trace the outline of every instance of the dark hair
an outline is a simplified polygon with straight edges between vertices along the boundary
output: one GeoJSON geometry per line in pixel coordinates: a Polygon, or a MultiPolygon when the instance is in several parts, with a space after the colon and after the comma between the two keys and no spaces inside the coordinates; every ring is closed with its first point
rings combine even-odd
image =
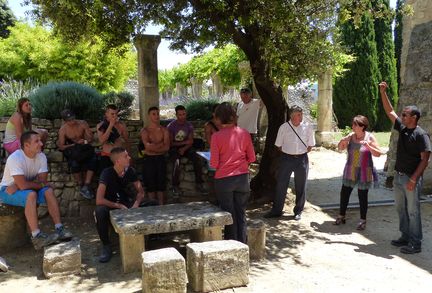
{"type": "Polygon", "coordinates": [[[29,102],[31,101],[27,98],[20,98],[17,102],[17,112],[22,115],[23,120],[24,128],[29,129],[33,128],[32,127],[32,120],[31,113],[24,113],[22,110],[23,103],[29,102]]]}
{"type": "Polygon", "coordinates": [[[234,123],[236,115],[236,113],[234,109],[231,104],[227,102],[224,102],[217,106],[215,113],[216,118],[220,120],[221,124],[227,124],[234,123]]]}
{"type": "Polygon", "coordinates": [[[148,114],[149,113],[154,110],[159,111],[159,108],[155,106],[152,106],[154,107],[150,107],[148,110],[148,114]]]}
{"type": "Polygon", "coordinates": [[[416,117],[416,122],[420,119],[421,115],[421,113],[417,106],[413,105],[410,105],[403,108],[411,110],[410,111],[410,115],[413,116],[415,115],[416,117]]]}
{"type": "Polygon", "coordinates": [[[221,104],[217,103],[213,105],[212,108],[212,113],[215,113],[216,109],[216,108],[221,104]]]}
{"type": "Polygon", "coordinates": [[[115,163],[115,161],[117,157],[117,155],[125,152],[127,150],[123,147],[115,147],[111,150],[110,154],[110,158],[113,163],[115,163]]]}
{"type": "Polygon", "coordinates": [[[112,104],[108,104],[106,107],[106,110],[110,110],[108,109],[114,110],[118,110],[118,107],[116,105],[112,104]]]}
{"type": "Polygon", "coordinates": [[[21,135],[20,140],[21,148],[24,149],[24,144],[30,141],[33,134],[34,135],[39,135],[36,131],[30,130],[25,132],[21,135]]]}
{"type": "Polygon", "coordinates": [[[352,123],[361,127],[363,127],[363,132],[364,130],[365,132],[369,125],[369,121],[368,120],[365,116],[359,115],[358,115],[353,118],[352,123]]]}
{"type": "Polygon", "coordinates": [[[240,91],[240,93],[244,93],[251,94],[252,93],[250,89],[248,88],[242,88],[240,91]]]}
{"type": "Polygon", "coordinates": [[[176,115],[178,111],[182,110],[186,110],[186,108],[182,105],[177,105],[175,108],[176,115]]]}

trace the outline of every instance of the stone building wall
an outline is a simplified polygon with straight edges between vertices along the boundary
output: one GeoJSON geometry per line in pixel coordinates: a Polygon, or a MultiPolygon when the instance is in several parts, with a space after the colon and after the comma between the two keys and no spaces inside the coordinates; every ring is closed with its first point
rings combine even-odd
{"type": "MultiPolygon", "coordinates": [[[[406,4],[411,5],[415,13],[411,16],[405,16],[403,20],[403,29],[402,36],[403,42],[401,58],[401,83],[399,86],[399,95],[398,114],[405,106],[413,104],[417,105],[423,114],[418,124],[430,134],[432,134],[432,42],[432,1],[428,0],[407,0],[406,4]]],[[[393,131],[390,143],[390,149],[387,162],[389,176],[393,175],[396,153],[396,147],[398,134],[393,131]]],[[[424,192],[429,194],[432,190],[432,164],[425,170],[424,181],[424,192]]]]}
{"type": "MultiPolygon", "coordinates": [[[[48,179],[55,188],[55,194],[59,202],[62,216],[71,217],[91,217],[94,210],[95,200],[88,200],[83,198],[79,193],[79,189],[76,185],[73,177],[70,173],[66,162],[63,157],[63,153],[58,150],[56,144],[58,137],[58,129],[60,128],[62,121],[57,119],[53,121],[42,119],[33,119],[33,125],[38,128],[43,128],[49,130],[49,138],[45,146],[44,151],[48,158],[49,174],[48,179]]],[[[139,159],[137,153],[137,147],[140,137],[140,131],[143,123],[139,120],[129,120],[124,122],[126,123],[129,134],[131,146],[131,155],[134,165],[140,174],[142,167],[142,160],[139,159]]],[[[181,186],[185,192],[194,193],[195,189],[193,167],[191,163],[186,159],[181,160],[182,165],[181,186]]],[[[193,122],[195,129],[195,137],[203,138],[203,122],[193,122]]],[[[5,127],[8,119],[6,116],[0,119],[0,142],[3,141],[5,127]]],[[[97,147],[96,123],[89,123],[92,130],[95,135],[94,144],[97,147]]],[[[167,187],[171,187],[170,180],[171,169],[168,163],[167,174],[167,187]]],[[[3,157],[0,159],[2,162],[0,168],[0,178],[2,177],[5,161],[3,157]]],[[[95,175],[92,185],[95,194],[97,185],[97,178],[95,175]]],[[[207,181],[207,168],[203,168],[203,179],[207,181]]],[[[39,213],[44,214],[48,211],[43,207],[39,207],[39,213]]],[[[168,120],[162,123],[167,124],[168,120]]],[[[3,150],[1,150],[1,155],[3,155],[3,150]]]]}

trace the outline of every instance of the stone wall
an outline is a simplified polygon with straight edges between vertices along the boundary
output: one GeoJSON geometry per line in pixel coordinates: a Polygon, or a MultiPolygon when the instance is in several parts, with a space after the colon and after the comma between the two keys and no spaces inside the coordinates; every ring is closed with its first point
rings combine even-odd
{"type": "MultiPolygon", "coordinates": [[[[79,189],[76,185],[72,175],[70,173],[66,162],[63,157],[63,153],[58,150],[56,144],[58,137],[58,129],[60,128],[62,121],[57,119],[53,121],[42,119],[33,119],[33,125],[38,128],[43,128],[49,130],[49,138],[45,146],[44,151],[48,158],[49,172],[48,179],[54,187],[56,196],[59,202],[62,216],[73,217],[91,217],[94,209],[95,200],[90,201],[83,198],[79,193],[79,189]]],[[[137,154],[137,147],[140,137],[140,131],[143,123],[139,120],[127,120],[126,123],[130,138],[131,148],[131,155],[134,165],[140,173],[142,169],[142,163],[137,154]]],[[[194,176],[192,164],[186,159],[181,160],[182,165],[181,186],[185,192],[195,192],[194,176]]],[[[195,129],[195,137],[199,138],[203,137],[203,122],[193,122],[195,129]]],[[[3,141],[5,127],[8,119],[6,116],[0,119],[0,142],[3,141]]],[[[96,132],[96,123],[89,123],[92,130],[95,134],[94,145],[98,147],[96,132]]],[[[167,173],[167,187],[171,186],[170,183],[170,173],[171,169],[168,164],[167,173]]],[[[0,166],[0,178],[3,174],[4,162],[3,157],[0,160],[2,162],[0,166]]],[[[91,188],[96,192],[97,180],[96,175],[91,188]]],[[[43,207],[39,207],[39,213],[43,215],[48,211],[43,207]]],[[[203,177],[206,182],[207,179],[207,169],[203,167],[203,177]]],[[[168,121],[163,121],[162,124],[167,124],[168,121]]],[[[0,153],[3,155],[3,149],[0,153]]]]}
{"type": "MultiPolygon", "coordinates": [[[[418,124],[430,134],[432,134],[432,105],[431,101],[432,95],[432,1],[428,0],[407,0],[405,3],[411,5],[415,13],[411,16],[405,16],[403,20],[403,30],[402,34],[403,42],[401,58],[401,83],[399,89],[400,96],[397,114],[407,105],[416,104],[423,114],[418,124]]],[[[396,153],[396,147],[398,134],[393,131],[390,143],[390,149],[387,162],[389,176],[393,175],[396,153]]],[[[429,164],[424,176],[424,192],[428,193],[432,191],[432,164],[429,164]]]]}

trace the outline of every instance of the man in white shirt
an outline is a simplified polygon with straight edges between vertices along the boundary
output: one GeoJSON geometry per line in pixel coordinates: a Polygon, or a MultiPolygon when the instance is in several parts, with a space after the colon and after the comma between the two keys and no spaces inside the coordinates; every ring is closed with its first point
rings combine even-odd
{"type": "Polygon", "coordinates": [[[296,198],[294,210],[294,220],[300,220],[302,211],[303,211],[306,199],[306,186],[309,167],[308,155],[307,154],[315,144],[314,132],[311,125],[303,121],[302,110],[299,106],[293,106],[290,110],[290,121],[283,124],[279,128],[275,144],[282,151],[277,178],[276,192],[271,211],[263,216],[267,218],[274,218],[282,216],[287,190],[291,175],[294,171],[294,178],[296,198]]]}
{"type": "Polygon", "coordinates": [[[242,101],[238,104],[237,109],[237,125],[242,128],[246,129],[251,135],[252,141],[255,142],[257,133],[257,122],[260,106],[261,108],[261,103],[259,99],[252,99],[252,93],[250,89],[246,88],[242,88],[240,91],[240,96],[242,101]]]}
{"type": "Polygon", "coordinates": [[[0,184],[0,200],[5,204],[16,206],[20,206],[25,208],[25,215],[32,234],[32,242],[36,250],[54,243],[59,240],[71,240],[72,234],[66,230],[60,220],[60,210],[53,189],[47,181],[48,171],[47,160],[45,154],[41,152],[42,144],[39,134],[34,131],[29,131],[22,134],[20,140],[21,148],[9,156],[6,163],[2,180],[0,184]],[[46,203],[50,214],[55,225],[55,234],[48,235],[40,231],[38,224],[37,204],[46,203]]]}

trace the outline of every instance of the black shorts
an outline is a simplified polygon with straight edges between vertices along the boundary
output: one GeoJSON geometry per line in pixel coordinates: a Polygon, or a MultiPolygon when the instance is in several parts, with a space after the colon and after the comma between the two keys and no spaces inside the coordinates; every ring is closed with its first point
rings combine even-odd
{"type": "Polygon", "coordinates": [[[146,191],[148,192],[165,191],[166,189],[166,161],[164,155],[147,155],[144,157],[143,170],[143,179],[146,191]]]}
{"type": "Polygon", "coordinates": [[[91,158],[82,162],[78,162],[74,160],[71,159],[67,159],[68,165],[71,173],[73,174],[89,170],[95,172],[97,171],[97,164],[98,166],[96,154],[95,156],[94,154],[91,158]]]}

